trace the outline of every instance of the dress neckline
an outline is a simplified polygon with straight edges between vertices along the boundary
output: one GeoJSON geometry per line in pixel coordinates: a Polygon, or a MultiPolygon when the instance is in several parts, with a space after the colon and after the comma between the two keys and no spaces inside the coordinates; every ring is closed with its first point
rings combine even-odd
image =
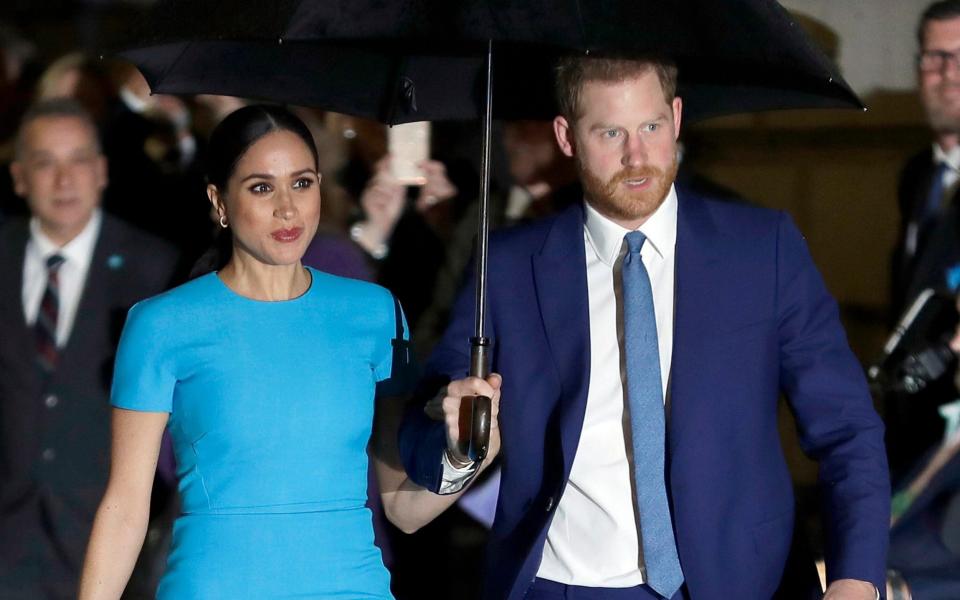
{"type": "Polygon", "coordinates": [[[316,271],[310,267],[304,266],[310,278],[308,285],[303,293],[292,298],[281,300],[262,300],[249,297],[239,293],[234,290],[221,279],[218,271],[211,272],[210,276],[215,280],[217,285],[224,290],[231,296],[240,300],[251,303],[265,305],[284,305],[293,304],[303,300],[310,295],[315,285],[316,279],[316,271]]]}

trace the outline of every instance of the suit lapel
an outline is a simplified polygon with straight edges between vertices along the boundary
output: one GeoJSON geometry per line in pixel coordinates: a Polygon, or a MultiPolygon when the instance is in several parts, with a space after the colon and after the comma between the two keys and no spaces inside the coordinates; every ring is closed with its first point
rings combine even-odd
{"type": "Polygon", "coordinates": [[[25,381],[29,381],[36,395],[40,394],[41,384],[36,366],[35,351],[35,338],[25,319],[22,296],[23,288],[23,272],[26,247],[29,237],[29,229],[27,220],[12,221],[6,228],[2,241],[3,246],[0,261],[0,315],[4,315],[3,326],[3,353],[6,359],[12,362],[11,368],[16,369],[25,381]]]}
{"type": "Polygon", "coordinates": [[[675,456],[682,439],[684,425],[690,421],[683,413],[694,409],[694,403],[702,388],[698,387],[702,380],[700,366],[711,360],[709,349],[704,345],[705,331],[723,321],[725,316],[717,313],[716,291],[723,288],[718,249],[719,234],[711,216],[702,200],[678,189],[678,212],[675,289],[674,340],[668,394],[668,456],[675,456]]]}
{"type": "Polygon", "coordinates": [[[551,355],[561,381],[561,398],[557,407],[565,478],[569,472],[580,436],[586,407],[590,362],[589,319],[585,254],[583,238],[583,208],[578,202],[559,214],[546,238],[540,253],[533,256],[533,268],[538,304],[551,355]]]}
{"type": "Polygon", "coordinates": [[[61,357],[66,361],[68,357],[82,347],[76,340],[87,341],[97,339],[96,333],[106,331],[112,324],[97,321],[105,315],[109,317],[109,307],[116,304],[112,299],[123,290],[122,283],[117,276],[120,270],[110,266],[111,258],[116,256],[117,240],[117,232],[110,216],[104,215],[100,231],[97,238],[89,267],[83,286],[73,327],[61,357]]]}

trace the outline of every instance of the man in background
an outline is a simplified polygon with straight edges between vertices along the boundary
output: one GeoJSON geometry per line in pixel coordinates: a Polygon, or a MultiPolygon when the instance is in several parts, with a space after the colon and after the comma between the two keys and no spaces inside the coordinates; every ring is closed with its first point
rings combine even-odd
{"type": "Polygon", "coordinates": [[[15,159],[10,169],[16,193],[25,199],[30,210],[30,219],[12,219],[0,229],[0,390],[0,597],[12,599],[73,598],[93,517],[106,482],[109,465],[109,393],[114,352],[127,310],[139,300],[162,291],[170,280],[176,263],[176,251],[161,241],[136,230],[99,210],[107,179],[107,167],[92,119],[78,104],[69,100],[51,100],[34,105],[24,116],[17,135],[15,159]]]}
{"type": "MultiPolygon", "coordinates": [[[[946,268],[960,261],[960,210],[956,201],[960,178],[960,0],[940,0],[929,5],[920,18],[917,31],[919,47],[917,58],[918,89],[933,136],[934,143],[909,159],[902,172],[898,192],[901,225],[898,243],[893,255],[891,313],[894,318],[902,314],[924,288],[944,288],[946,268]]],[[[943,425],[936,409],[944,397],[951,397],[952,385],[947,376],[940,383],[919,394],[889,394],[885,399],[885,415],[888,426],[887,443],[891,470],[895,480],[902,476],[905,469],[916,462],[926,449],[940,436],[943,425]]]]}

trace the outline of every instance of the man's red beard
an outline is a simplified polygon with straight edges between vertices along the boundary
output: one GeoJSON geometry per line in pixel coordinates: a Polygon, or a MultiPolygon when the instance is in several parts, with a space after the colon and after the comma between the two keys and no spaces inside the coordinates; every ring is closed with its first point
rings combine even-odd
{"type": "Polygon", "coordinates": [[[678,163],[675,157],[670,166],[665,170],[650,166],[639,168],[626,167],[605,182],[588,171],[579,159],[577,161],[578,170],[587,200],[602,214],[615,220],[634,221],[648,218],[664,201],[677,175],[678,163]],[[644,178],[650,179],[650,186],[643,190],[632,191],[621,185],[625,180],[644,178]]]}

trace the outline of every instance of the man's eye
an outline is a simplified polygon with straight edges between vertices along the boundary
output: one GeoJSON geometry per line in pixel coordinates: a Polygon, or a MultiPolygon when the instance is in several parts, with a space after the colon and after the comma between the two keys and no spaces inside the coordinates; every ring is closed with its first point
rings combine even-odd
{"type": "Polygon", "coordinates": [[[660,126],[658,123],[650,123],[644,128],[646,132],[653,132],[658,130],[660,126]]]}
{"type": "Polygon", "coordinates": [[[603,131],[602,136],[605,138],[609,139],[613,139],[619,136],[619,130],[613,129],[603,131]]]}

